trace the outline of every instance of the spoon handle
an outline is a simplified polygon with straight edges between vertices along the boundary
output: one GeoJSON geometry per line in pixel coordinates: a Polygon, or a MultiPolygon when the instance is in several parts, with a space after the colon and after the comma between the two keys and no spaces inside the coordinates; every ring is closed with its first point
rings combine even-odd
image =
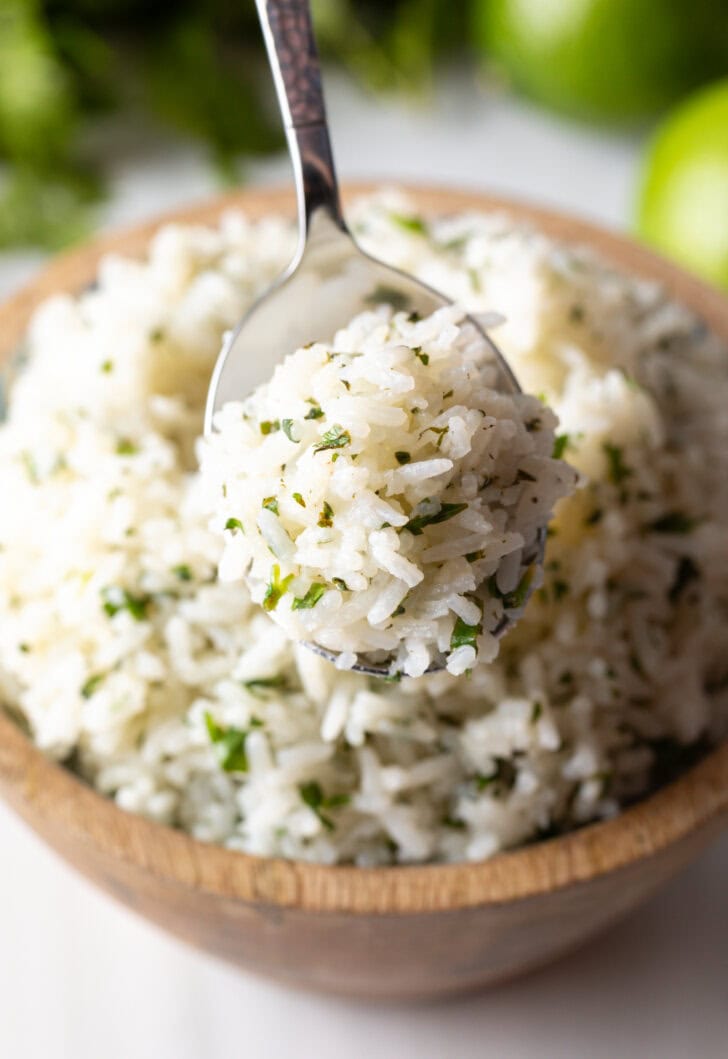
{"type": "Polygon", "coordinates": [[[347,231],[343,217],[327,122],[319,61],[308,0],[256,0],[260,20],[272,70],[294,170],[298,200],[302,246],[315,226],[318,217],[323,217],[342,231],[347,231]]]}

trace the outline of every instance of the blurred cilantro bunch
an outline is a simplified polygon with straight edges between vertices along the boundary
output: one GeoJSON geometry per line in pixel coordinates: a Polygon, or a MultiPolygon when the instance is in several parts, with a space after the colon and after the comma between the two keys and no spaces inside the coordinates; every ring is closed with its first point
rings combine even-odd
{"type": "MultiPolygon", "coordinates": [[[[238,160],[279,149],[282,139],[253,0],[58,0],[0,0],[0,247],[30,244],[54,249],[84,235],[90,222],[90,207],[104,195],[102,153],[93,132],[106,116],[114,113],[151,128],[170,127],[205,142],[223,177],[238,177],[238,160]]],[[[376,90],[421,91],[429,81],[437,53],[466,38],[466,7],[441,0],[312,0],[321,51],[340,60],[361,80],[376,90]]]]}

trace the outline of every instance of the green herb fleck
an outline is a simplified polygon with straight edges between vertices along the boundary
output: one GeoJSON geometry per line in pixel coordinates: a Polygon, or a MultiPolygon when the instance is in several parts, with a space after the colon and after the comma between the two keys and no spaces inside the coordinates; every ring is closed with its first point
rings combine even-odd
{"type": "Polygon", "coordinates": [[[534,567],[529,567],[524,573],[516,588],[510,592],[503,594],[497,586],[496,575],[492,576],[489,580],[488,585],[491,595],[502,600],[504,609],[509,610],[513,610],[520,609],[525,603],[528,597],[530,588],[534,575],[534,567]]]}
{"type": "Polygon", "coordinates": [[[204,715],[207,731],[210,739],[217,749],[219,763],[223,770],[230,772],[248,772],[248,760],[246,750],[246,740],[252,729],[262,727],[262,722],[256,718],[251,718],[249,727],[245,730],[234,727],[222,727],[214,719],[208,711],[204,715]]]}
{"type": "Polygon", "coordinates": [[[424,220],[420,216],[402,214],[398,212],[390,212],[390,218],[393,223],[402,229],[425,237],[429,234],[429,229],[424,220]]]}
{"type": "Polygon", "coordinates": [[[411,461],[411,453],[404,451],[396,451],[394,455],[397,461],[401,465],[405,465],[411,461]]]}
{"type": "Polygon", "coordinates": [[[309,399],[309,401],[313,406],[307,413],[304,418],[307,420],[316,420],[324,416],[324,411],[318,404],[309,399]]]}
{"type": "Polygon", "coordinates": [[[417,359],[419,359],[424,366],[428,366],[430,359],[429,354],[423,353],[421,347],[414,347],[412,351],[417,359]]]}
{"type": "Polygon", "coordinates": [[[94,674],[88,678],[79,691],[84,699],[90,699],[105,679],[106,674],[94,674]]]}
{"type": "Polygon", "coordinates": [[[421,437],[428,432],[432,432],[437,435],[436,449],[440,449],[444,438],[449,430],[449,426],[445,425],[444,427],[434,427],[434,426],[426,428],[420,435],[421,437]]]}
{"type": "Polygon", "coordinates": [[[604,513],[602,509],[596,508],[590,515],[586,517],[585,521],[585,525],[592,526],[590,525],[595,525],[601,521],[604,513]]]}
{"type": "Polygon", "coordinates": [[[667,514],[656,520],[650,524],[649,529],[656,533],[681,535],[691,533],[697,524],[696,520],[678,511],[667,513],[667,514]]]}
{"type": "Polygon", "coordinates": [[[482,623],[475,625],[468,625],[459,616],[456,620],[452,633],[450,643],[450,650],[453,651],[460,647],[466,646],[470,646],[477,649],[477,637],[482,631],[482,623]]]}
{"type": "Polygon", "coordinates": [[[108,374],[112,372],[114,367],[114,362],[108,358],[107,360],[103,361],[100,367],[100,371],[105,374],[108,374]]]}
{"type": "Polygon", "coordinates": [[[340,591],[348,591],[348,587],[345,581],[341,578],[333,577],[332,580],[332,584],[340,591]]]}
{"type": "Polygon", "coordinates": [[[135,621],[141,622],[146,619],[149,606],[152,600],[149,594],[134,594],[120,586],[115,585],[104,587],[101,591],[104,612],[111,618],[122,611],[127,611],[135,621]]]}
{"type": "Polygon", "coordinates": [[[271,571],[270,581],[267,586],[262,605],[265,610],[269,612],[275,610],[281,598],[285,593],[290,583],[293,579],[293,574],[281,579],[279,565],[273,564],[271,571]]]}
{"type": "Polygon", "coordinates": [[[416,516],[408,521],[404,528],[416,536],[421,535],[426,526],[444,522],[454,517],[468,507],[468,503],[442,503],[439,511],[432,514],[424,514],[416,516]]]}
{"type": "Polygon", "coordinates": [[[306,507],[305,502],[300,492],[294,492],[292,495],[295,502],[300,506],[304,508],[306,507]]]}
{"type": "Polygon", "coordinates": [[[234,533],[238,532],[244,533],[243,523],[237,518],[232,517],[227,519],[224,529],[234,533]]]}
{"type": "Polygon", "coordinates": [[[313,583],[306,593],[303,597],[295,597],[292,603],[291,610],[311,609],[316,605],[326,591],[326,585],[319,583],[313,583]]]}
{"type": "Polygon", "coordinates": [[[317,523],[319,527],[326,528],[331,527],[333,523],[334,512],[328,502],[324,501],[323,508],[317,523]]]}
{"type": "Polygon", "coordinates": [[[314,449],[314,453],[326,450],[341,448],[351,443],[351,437],[349,432],[344,430],[342,426],[338,424],[334,424],[332,428],[324,434],[321,441],[314,449]]]}
{"type": "Polygon", "coordinates": [[[279,507],[277,498],[274,496],[263,498],[262,505],[263,508],[269,510],[277,516],[279,513],[279,507]]]}
{"type": "Polygon", "coordinates": [[[276,419],[271,421],[266,420],[260,423],[260,431],[262,435],[266,436],[272,433],[277,432],[280,428],[280,421],[276,419]]]}
{"type": "Polygon", "coordinates": [[[297,443],[301,440],[294,438],[292,433],[294,421],[290,418],[281,419],[281,427],[284,433],[289,440],[294,443],[297,443]]]}
{"type": "Polygon", "coordinates": [[[302,800],[316,815],[325,828],[329,831],[335,830],[335,824],[325,811],[340,808],[348,804],[351,796],[344,794],[325,795],[318,781],[309,781],[299,786],[299,792],[302,800]]]}
{"type": "Polygon", "coordinates": [[[530,719],[531,723],[537,723],[541,717],[543,713],[543,707],[541,701],[536,701],[533,705],[530,719]]]}
{"type": "Polygon", "coordinates": [[[410,303],[409,298],[399,290],[383,285],[379,285],[364,300],[367,305],[375,306],[383,304],[389,304],[394,311],[401,311],[407,309],[410,303]]]}
{"type": "Polygon", "coordinates": [[[171,572],[181,581],[188,582],[193,579],[193,575],[190,566],[186,564],[180,564],[173,567],[171,572]]]}
{"type": "Polygon", "coordinates": [[[277,689],[285,689],[288,685],[287,679],[285,675],[281,674],[276,676],[253,678],[242,682],[244,687],[253,694],[257,694],[262,691],[277,689]]]}
{"type": "Polygon", "coordinates": [[[676,603],[690,583],[700,578],[700,573],[699,569],[690,557],[684,556],[679,561],[673,582],[668,594],[668,598],[671,603],[676,603]]]}
{"type": "Polygon", "coordinates": [[[619,485],[633,474],[632,469],[625,463],[622,448],[614,445],[606,441],[603,445],[603,450],[607,459],[609,480],[615,485],[619,485]]]}
{"type": "Polygon", "coordinates": [[[555,436],[552,454],[552,458],[558,460],[562,459],[567,449],[573,445],[570,434],[566,433],[555,436]]]}
{"type": "Polygon", "coordinates": [[[138,453],[138,447],[129,438],[122,438],[118,440],[116,447],[116,455],[131,456],[138,453]]]}

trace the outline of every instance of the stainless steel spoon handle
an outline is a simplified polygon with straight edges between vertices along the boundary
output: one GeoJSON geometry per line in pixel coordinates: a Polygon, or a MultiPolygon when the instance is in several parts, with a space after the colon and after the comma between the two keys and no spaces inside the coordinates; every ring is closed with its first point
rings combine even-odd
{"type": "Polygon", "coordinates": [[[301,232],[301,249],[319,220],[346,232],[341,206],[325,110],[320,66],[308,0],[256,0],[257,6],[283,118],[295,175],[301,232]]]}

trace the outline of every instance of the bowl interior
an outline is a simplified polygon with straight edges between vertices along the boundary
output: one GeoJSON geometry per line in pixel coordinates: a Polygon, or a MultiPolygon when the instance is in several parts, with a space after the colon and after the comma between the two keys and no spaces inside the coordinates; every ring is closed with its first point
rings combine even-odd
{"type": "MultiPolygon", "coordinates": [[[[226,898],[328,912],[382,913],[449,910],[516,900],[583,882],[625,868],[695,834],[717,828],[728,812],[728,744],[714,750],[677,779],[608,822],[593,824],[569,834],[499,855],[484,863],[366,869],[334,867],[250,856],[196,841],[188,836],[123,812],[68,771],[44,758],[8,715],[0,713],[0,790],[38,832],[72,858],[91,844],[102,861],[142,865],[153,875],[226,898]]],[[[443,213],[473,210],[497,210],[529,222],[559,240],[588,245],[623,270],[663,283],[673,296],[693,309],[728,342],[728,301],[721,294],[634,243],[571,217],[479,194],[432,188],[406,189],[423,213],[443,213]]],[[[228,208],[241,207],[252,216],[295,209],[293,195],[284,189],[241,191],[108,237],[55,259],[32,283],[0,308],[0,366],[8,363],[37,304],[54,292],[79,290],[92,280],[100,257],[111,251],[138,256],[159,224],[174,221],[212,223],[228,208]]],[[[368,185],[352,185],[346,190],[349,198],[374,190],[368,185]]]]}

